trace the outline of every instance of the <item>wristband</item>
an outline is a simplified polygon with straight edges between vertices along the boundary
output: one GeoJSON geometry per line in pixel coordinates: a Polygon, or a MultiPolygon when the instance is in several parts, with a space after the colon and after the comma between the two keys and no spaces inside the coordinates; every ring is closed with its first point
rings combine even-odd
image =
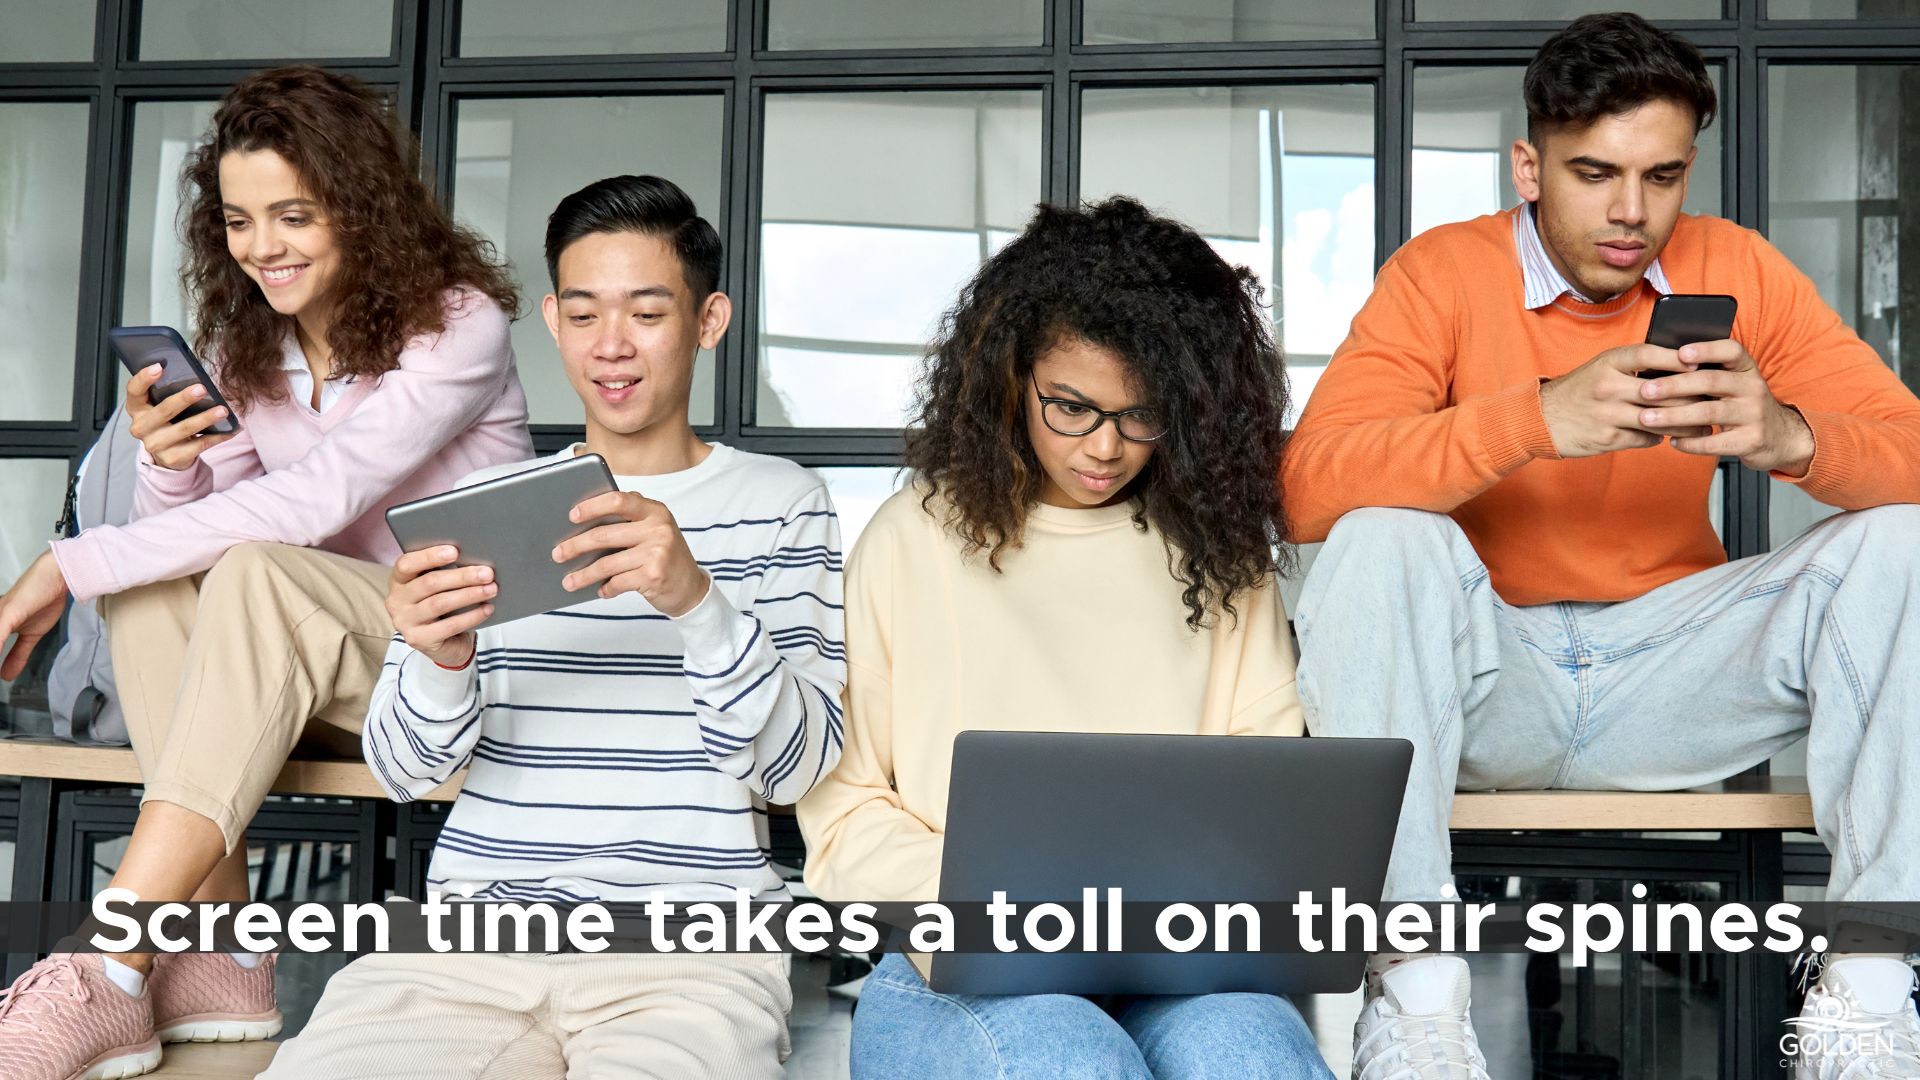
{"type": "Polygon", "coordinates": [[[471,665],[477,653],[477,638],[468,656],[461,664],[450,666],[441,663],[429,655],[429,659],[435,666],[447,671],[464,671],[471,665]]]}

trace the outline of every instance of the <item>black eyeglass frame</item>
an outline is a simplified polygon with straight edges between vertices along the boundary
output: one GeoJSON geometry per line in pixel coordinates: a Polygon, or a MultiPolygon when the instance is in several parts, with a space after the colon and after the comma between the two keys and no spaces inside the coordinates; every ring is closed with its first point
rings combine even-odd
{"type": "Polygon", "coordinates": [[[1070,399],[1046,396],[1039,388],[1036,374],[1030,370],[1029,377],[1041,406],[1041,419],[1050,431],[1069,437],[1084,437],[1092,434],[1109,420],[1113,421],[1120,436],[1128,442],[1150,444],[1165,436],[1171,424],[1164,424],[1158,432],[1150,437],[1141,438],[1128,435],[1120,425],[1120,420],[1125,417],[1156,413],[1154,409],[1139,407],[1117,411],[1106,411],[1086,402],[1070,399]],[[1048,416],[1046,407],[1052,403],[1086,410],[1097,415],[1094,423],[1082,431],[1076,432],[1063,430],[1055,425],[1048,416]]]}

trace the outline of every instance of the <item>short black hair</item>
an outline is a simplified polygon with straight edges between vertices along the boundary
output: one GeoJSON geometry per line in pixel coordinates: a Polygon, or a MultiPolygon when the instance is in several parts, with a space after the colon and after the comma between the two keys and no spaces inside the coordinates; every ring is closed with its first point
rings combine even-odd
{"type": "Polygon", "coordinates": [[[1617,12],[1587,15],[1576,20],[1546,42],[1531,61],[1525,73],[1524,96],[1529,118],[1528,139],[1536,145],[1552,129],[1568,125],[1584,127],[1606,117],[1628,112],[1651,101],[1666,100],[1693,110],[1697,132],[1709,126],[1717,113],[1717,95],[1706,64],[1698,49],[1679,35],[1656,28],[1637,14],[1617,12]]]}
{"type": "Polygon", "coordinates": [[[558,289],[558,262],[565,249],[588,234],[630,232],[656,236],[668,241],[679,259],[686,283],[697,303],[719,289],[722,244],[714,227],[698,214],[693,200],[676,184],[656,176],[623,175],[601,179],[563,198],[549,218],[545,235],[545,256],[552,285],[558,289]]]}

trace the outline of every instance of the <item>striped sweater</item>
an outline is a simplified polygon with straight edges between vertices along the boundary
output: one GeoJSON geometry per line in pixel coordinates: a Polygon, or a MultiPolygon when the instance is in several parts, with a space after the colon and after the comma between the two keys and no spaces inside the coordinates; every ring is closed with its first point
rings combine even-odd
{"type": "MultiPolygon", "coordinates": [[[[475,661],[459,672],[442,669],[395,637],[371,702],[362,742],[371,767],[394,800],[412,801],[467,765],[469,772],[432,855],[428,888],[472,897],[560,902],[730,899],[743,886],[760,899],[784,899],[784,886],[770,865],[765,804],[794,802],[836,765],[842,744],[841,692],[845,679],[840,541],[837,518],[820,478],[791,462],[719,446],[691,469],[664,475],[616,478],[619,486],[667,504],[713,587],[686,615],[669,619],[633,592],[482,629],[475,661]]],[[[484,470],[465,481],[472,484],[545,463],[546,459],[484,470]]]]}

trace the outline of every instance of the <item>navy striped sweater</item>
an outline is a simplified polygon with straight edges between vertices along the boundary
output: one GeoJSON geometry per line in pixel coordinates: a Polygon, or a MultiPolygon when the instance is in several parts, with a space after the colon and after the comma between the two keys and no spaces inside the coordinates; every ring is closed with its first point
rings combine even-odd
{"type": "MultiPolygon", "coordinates": [[[[742,886],[761,899],[784,899],[784,887],[769,863],[766,803],[792,804],[835,766],[842,746],[841,691],[845,681],[841,553],[837,518],[818,475],[787,461],[716,445],[701,464],[671,475],[617,478],[620,486],[667,504],[713,584],[703,602],[672,620],[632,592],[481,630],[475,663],[460,671],[445,671],[395,637],[371,704],[362,740],[369,764],[393,799],[409,802],[468,765],[469,773],[431,858],[429,888],[468,896],[543,901],[728,899],[742,886]]],[[[546,463],[544,459],[476,472],[471,484],[546,463]]]]}

